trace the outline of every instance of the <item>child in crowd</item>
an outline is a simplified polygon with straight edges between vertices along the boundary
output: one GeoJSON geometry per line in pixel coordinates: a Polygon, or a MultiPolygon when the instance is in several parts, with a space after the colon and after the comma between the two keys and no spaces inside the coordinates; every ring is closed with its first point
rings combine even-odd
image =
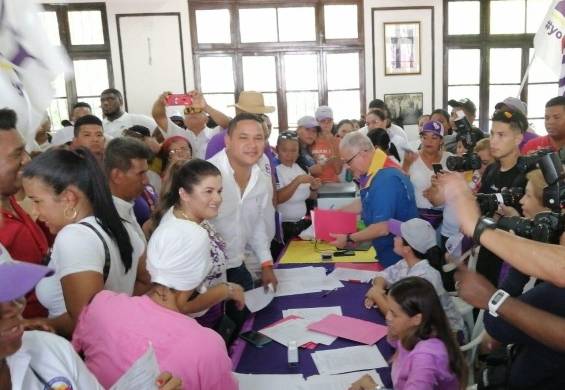
{"type": "Polygon", "coordinates": [[[404,258],[395,264],[382,271],[373,279],[372,286],[366,294],[365,307],[370,308],[376,305],[382,313],[387,313],[391,305],[386,294],[386,288],[396,282],[410,276],[416,276],[426,279],[433,285],[449,321],[453,332],[464,330],[464,325],[461,315],[444,287],[439,269],[443,263],[440,250],[437,246],[436,232],[430,223],[420,218],[414,218],[405,222],[394,220],[389,220],[389,231],[396,236],[394,240],[394,252],[404,258]]]}
{"type": "MultiPolygon", "coordinates": [[[[397,349],[392,361],[391,375],[394,389],[399,390],[419,390],[423,389],[454,390],[466,389],[467,369],[466,364],[453,335],[450,331],[448,321],[432,284],[426,280],[419,277],[408,277],[398,281],[391,286],[387,297],[388,301],[388,307],[386,318],[388,329],[388,334],[387,338],[390,344],[397,349]]],[[[371,390],[376,389],[376,384],[368,374],[350,386],[350,390],[371,390]]]]}
{"type": "Polygon", "coordinates": [[[306,212],[306,199],[315,199],[317,196],[317,191],[321,185],[321,180],[308,175],[296,162],[299,154],[299,144],[296,132],[287,131],[280,134],[277,141],[277,151],[279,159],[281,163],[276,168],[278,179],[277,199],[278,203],[277,209],[281,216],[284,238],[285,242],[287,242],[309,226],[311,222],[304,219],[306,212]]]}

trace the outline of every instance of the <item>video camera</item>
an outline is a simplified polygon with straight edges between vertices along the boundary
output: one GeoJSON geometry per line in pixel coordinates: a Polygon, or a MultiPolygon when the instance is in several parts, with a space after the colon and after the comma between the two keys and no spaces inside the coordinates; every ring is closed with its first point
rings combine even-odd
{"type": "Polygon", "coordinates": [[[462,156],[449,156],[446,161],[447,168],[452,171],[462,172],[472,170],[478,170],[481,166],[481,158],[474,152],[474,148],[479,139],[479,137],[472,130],[471,125],[462,111],[458,111],[458,119],[454,121],[456,128],[458,140],[462,140],[463,144],[468,151],[462,156]]]}
{"type": "Polygon", "coordinates": [[[565,216],[561,214],[561,210],[565,207],[565,177],[562,162],[557,152],[545,152],[528,157],[538,165],[548,186],[543,189],[543,205],[552,211],[538,213],[533,220],[519,217],[503,217],[498,220],[497,227],[508,231],[513,230],[518,236],[541,242],[557,244],[560,238],[565,229],[565,216]]]}

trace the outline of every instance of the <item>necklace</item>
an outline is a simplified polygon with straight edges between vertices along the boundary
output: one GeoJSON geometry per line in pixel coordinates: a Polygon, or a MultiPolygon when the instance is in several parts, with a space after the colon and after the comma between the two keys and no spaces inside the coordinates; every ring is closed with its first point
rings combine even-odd
{"type": "Polygon", "coordinates": [[[187,216],[185,212],[181,209],[179,208],[175,208],[175,209],[183,218],[187,220],[192,221],[192,219],[187,216]]]}

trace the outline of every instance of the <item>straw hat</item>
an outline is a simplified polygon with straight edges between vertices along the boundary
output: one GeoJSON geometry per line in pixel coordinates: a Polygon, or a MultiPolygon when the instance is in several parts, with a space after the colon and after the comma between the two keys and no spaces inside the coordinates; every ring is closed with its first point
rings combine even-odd
{"type": "Polygon", "coordinates": [[[275,111],[275,107],[271,106],[265,106],[263,97],[262,93],[254,91],[242,91],[239,96],[238,103],[229,106],[234,106],[239,109],[245,112],[256,114],[271,113],[275,111]]]}

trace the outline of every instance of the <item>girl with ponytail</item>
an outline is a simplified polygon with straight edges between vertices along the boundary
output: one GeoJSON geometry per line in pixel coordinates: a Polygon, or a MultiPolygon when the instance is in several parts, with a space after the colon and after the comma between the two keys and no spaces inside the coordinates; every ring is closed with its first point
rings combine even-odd
{"type": "Polygon", "coordinates": [[[64,336],[70,337],[82,308],[101,290],[106,289],[131,295],[136,281],[138,262],[143,245],[132,246],[130,237],[115,208],[106,178],[93,154],[84,147],[74,150],[56,149],[43,153],[26,165],[23,174],[23,185],[27,195],[31,200],[38,216],[56,237],[50,256],[46,261],[55,271],[55,275],[43,279],[36,287],[37,298],[49,310],[49,318],[46,324],[42,321],[32,319],[30,325],[48,325],[64,336]]]}

